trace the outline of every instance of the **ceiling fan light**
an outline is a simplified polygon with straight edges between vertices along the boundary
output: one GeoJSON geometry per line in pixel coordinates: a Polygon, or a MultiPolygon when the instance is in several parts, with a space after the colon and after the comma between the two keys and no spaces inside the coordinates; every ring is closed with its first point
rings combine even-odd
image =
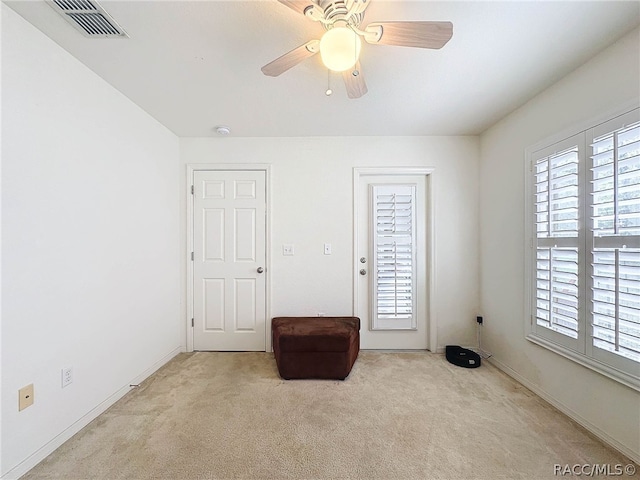
{"type": "Polygon", "coordinates": [[[333,71],[340,72],[347,70],[355,65],[359,57],[361,46],[361,39],[354,31],[346,27],[334,27],[326,32],[320,40],[320,52],[322,60],[325,66],[333,71]]]}

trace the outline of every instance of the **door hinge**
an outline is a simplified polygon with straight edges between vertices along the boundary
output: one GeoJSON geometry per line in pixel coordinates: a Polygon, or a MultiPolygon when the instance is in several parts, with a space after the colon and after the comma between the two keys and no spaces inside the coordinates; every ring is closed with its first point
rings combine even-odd
{"type": "Polygon", "coordinates": [[[191,261],[194,261],[194,252],[191,252],[191,261]]]}
{"type": "Polygon", "coordinates": [[[191,185],[191,193],[193,196],[194,192],[194,185],[191,185]]]}
{"type": "Polygon", "coordinates": [[[191,326],[194,327],[194,318],[192,318],[191,321],[191,326]]]}

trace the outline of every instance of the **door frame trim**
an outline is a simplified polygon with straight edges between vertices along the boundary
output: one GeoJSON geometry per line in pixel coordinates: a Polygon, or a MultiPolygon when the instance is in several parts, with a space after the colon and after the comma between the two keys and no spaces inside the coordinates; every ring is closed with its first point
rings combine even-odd
{"type": "Polygon", "coordinates": [[[426,224],[426,234],[427,246],[426,257],[427,289],[428,301],[426,307],[428,320],[427,331],[429,352],[437,352],[437,320],[435,315],[437,298],[435,291],[435,273],[436,269],[435,260],[435,217],[434,194],[435,186],[434,167],[353,167],[353,263],[354,267],[352,271],[353,279],[353,292],[352,307],[353,315],[357,317],[358,309],[359,287],[359,279],[357,273],[358,267],[358,255],[359,237],[358,226],[359,184],[362,176],[404,176],[415,175],[424,176],[426,181],[426,190],[425,194],[427,219],[426,224]]]}
{"type": "Polygon", "coordinates": [[[185,320],[186,328],[186,352],[194,352],[194,328],[191,324],[194,310],[193,262],[191,260],[191,254],[194,250],[194,224],[193,220],[194,208],[194,197],[191,193],[195,171],[261,171],[265,172],[265,280],[265,352],[272,352],[271,327],[271,276],[270,272],[271,256],[271,164],[186,164],[186,181],[185,190],[187,197],[187,218],[186,261],[187,265],[186,272],[186,310],[187,316],[185,320]]]}

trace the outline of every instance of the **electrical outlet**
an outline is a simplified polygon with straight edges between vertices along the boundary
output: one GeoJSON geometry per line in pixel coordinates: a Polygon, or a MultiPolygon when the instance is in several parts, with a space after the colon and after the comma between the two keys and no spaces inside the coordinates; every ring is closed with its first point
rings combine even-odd
{"type": "Polygon", "coordinates": [[[34,404],[34,384],[29,385],[19,389],[19,412],[34,404]]]}
{"type": "Polygon", "coordinates": [[[61,384],[62,388],[63,388],[69,385],[73,382],[73,369],[70,367],[66,368],[61,369],[61,384]]]}

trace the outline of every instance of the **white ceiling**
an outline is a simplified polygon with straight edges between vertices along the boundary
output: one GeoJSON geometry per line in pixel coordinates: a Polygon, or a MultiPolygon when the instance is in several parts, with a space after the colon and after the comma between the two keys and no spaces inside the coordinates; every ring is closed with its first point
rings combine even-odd
{"type": "Polygon", "coordinates": [[[229,125],[234,136],[471,135],[479,133],[640,24],[640,1],[565,1],[561,2],[469,1],[394,1],[372,0],[362,25],[375,21],[406,20],[453,21],[453,38],[441,51],[365,44],[360,58],[369,93],[357,100],[348,99],[339,73],[331,76],[333,96],[325,96],[328,76],[318,54],[276,78],[263,76],[259,68],[282,54],[322,34],[322,27],[274,0],[240,1],[99,1],[129,35],[128,39],[86,39],[42,0],[4,2],[180,137],[213,136],[217,125],[229,125]]]}

